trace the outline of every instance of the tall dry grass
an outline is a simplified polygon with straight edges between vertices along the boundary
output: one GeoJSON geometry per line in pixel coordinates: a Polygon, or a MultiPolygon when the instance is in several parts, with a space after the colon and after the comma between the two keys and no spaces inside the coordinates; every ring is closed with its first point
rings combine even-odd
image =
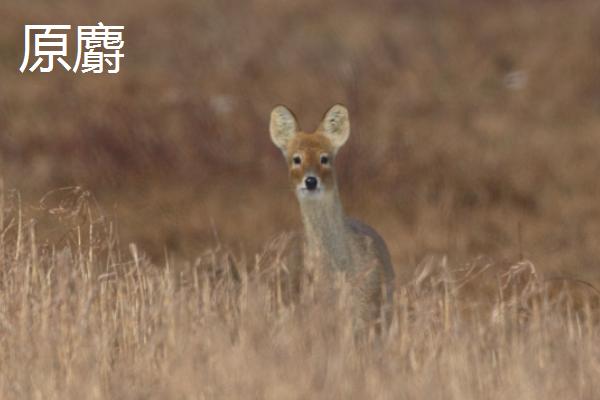
{"type": "Polygon", "coordinates": [[[298,3],[269,0],[235,1],[147,0],[81,2],[73,0],[0,1],[0,176],[22,192],[0,189],[0,398],[222,398],[597,399],[600,371],[598,296],[595,287],[600,283],[600,188],[597,184],[600,137],[600,14],[597,0],[503,2],[480,0],[384,1],[378,2],[309,0],[298,3]],[[350,109],[354,133],[338,159],[339,180],[347,212],[376,226],[388,242],[399,278],[390,332],[356,345],[344,301],[344,282],[338,282],[338,301],[323,301],[316,282],[294,303],[286,302],[287,270],[272,257],[279,243],[268,238],[299,223],[297,205],[286,186],[285,168],[278,150],[268,142],[267,121],[272,105],[283,102],[298,112],[303,127],[310,130],[330,104],[343,101],[350,109]],[[125,24],[126,58],[118,76],[74,76],[68,73],[20,74],[23,24],[96,24],[125,24]]]}
{"type": "Polygon", "coordinates": [[[419,266],[413,279],[397,287],[390,330],[380,337],[371,333],[368,342],[356,343],[344,296],[344,283],[339,284],[335,302],[325,302],[310,285],[295,304],[281,301],[280,290],[287,276],[280,263],[268,262],[269,251],[245,259],[219,246],[208,250],[190,262],[173,262],[167,253],[163,263],[153,265],[133,244],[122,254],[111,221],[105,219],[87,192],[80,192],[75,202],[45,209],[54,217],[55,228],[64,230],[64,240],[59,244],[39,240],[35,221],[26,219],[17,191],[0,192],[0,398],[7,399],[153,399],[308,399],[597,399],[600,392],[600,314],[598,293],[583,281],[545,281],[527,259],[511,265],[499,265],[481,258],[464,265],[449,265],[445,257],[429,257],[419,266]]]}
{"type": "Polygon", "coordinates": [[[512,261],[521,250],[542,268],[600,281],[600,219],[597,150],[600,146],[600,12],[598,0],[497,1],[491,0],[383,0],[373,4],[358,0],[250,1],[139,0],[82,2],[77,0],[3,0],[0,9],[0,174],[31,203],[56,186],[80,185],[93,190],[109,214],[116,216],[120,234],[160,262],[165,245],[170,253],[193,259],[199,246],[215,246],[215,227],[222,242],[254,252],[271,236],[300,222],[281,157],[268,138],[268,116],[274,104],[285,103],[297,112],[302,128],[313,129],[326,109],[338,101],[348,104],[353,134],[337,160],[341,194],[348,213],[376,227],[388,241],[395,265],[415,265],[430,251],[447,253],[453,263],[483,254],[512,261]],[[48,74],[21,74],[24,23],[96,24],[100,19],[106,24],[124,25],[125,58],[119,75],[79,75],[58,71],[48,74]],[[145,229],[151,219],[154,229],[145,229]]]}

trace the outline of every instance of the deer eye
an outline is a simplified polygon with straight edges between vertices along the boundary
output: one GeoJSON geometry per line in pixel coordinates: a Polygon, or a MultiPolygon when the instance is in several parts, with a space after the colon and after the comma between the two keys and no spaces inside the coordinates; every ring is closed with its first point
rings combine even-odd
{"type": "Polygon", "coordinates": [[[293,164],[296,165],[300,165],[302,161],[301,157],[299,155],[295,155],[292,160],[293,160],[293,164]]]}
{"type": "Polygon", "coordinates": [[[323,165],[327,165],[329,162],[329,157],[326,155],[322,155],[320,159],[321,164],[323,165]]]}

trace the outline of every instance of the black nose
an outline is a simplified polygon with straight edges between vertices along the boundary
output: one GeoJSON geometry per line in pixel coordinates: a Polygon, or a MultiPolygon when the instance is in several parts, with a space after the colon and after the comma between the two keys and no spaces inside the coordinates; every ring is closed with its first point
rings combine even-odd
{"type": "Polygon", "coordinates": [[[313,191],[311,190],[315,190],[317,187],[318,182],[316,178],[314,177],[307,177],[305,180],[305,184],[307,189],[313,191]]]}

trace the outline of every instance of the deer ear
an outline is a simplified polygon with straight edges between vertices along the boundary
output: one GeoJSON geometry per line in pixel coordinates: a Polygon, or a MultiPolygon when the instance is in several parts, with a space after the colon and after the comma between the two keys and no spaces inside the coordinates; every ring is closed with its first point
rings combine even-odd
{"type": "Polygon", "coordinates": [[[329,139],[337,151],[347,140],[350,134],[350,127],[348,111],[346,107],[337,103],[327,111],[320,127],[321,132],[329,139]]]}
{"type": "Polygon", "coordinates": [[[298,125],[295,117],[291,111],[283,105],[279,105],[274,108],[271,113],[270,126],[270,134],[272,142],[285,153],[287,148],[287,146],[298,130],[298,125]]]}

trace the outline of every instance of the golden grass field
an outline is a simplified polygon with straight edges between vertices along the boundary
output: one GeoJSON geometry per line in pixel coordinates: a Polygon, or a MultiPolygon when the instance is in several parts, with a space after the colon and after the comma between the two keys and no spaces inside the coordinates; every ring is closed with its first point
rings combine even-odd
{"type": "Polygon", "coordinates": [[[0,398],[197,399],[245,398],[541,399],[596,399],[600,397],[600,204],[600,4],[595,0],[498,2],[489,0],[393,1],[249,1],[133,0],[126,2],[27,1],[6,0],[0,4],[0,398]],[[327,308],[310,289],[297,305],[282,301],[279,288],[285,284],[285,271],[271,256],[277,234],[301,227],[298,206],[288,185],[284,161],[268,136],[268,117],[273,106],[282,102],[295,111],[304,129],[313,130],[325,110],[338,101],[349,107],[353,134],[335,162],[345,211],[377,228],[389,245],[396,271],[397,286],[391,330],[357,349],[346,313],[342,281],[337,306],[327,308]],[[20,74],[25,23],[124,25],[125,57],[119,75],[76,75],[62,71],[20,74]]]}
{"type": "Polygon", "coordinates": [[[447,258],[425,258],[414,278],[401,284],[394,299],[390,328],[382,337],[371,332],[367,342],[356,343],[345,297],[347,284],[340,279],[334,302],[325,302],[313,285],[305,288],[297,303],[286,303],[281,295],[286,279],[285,268],[272,257],[273,247],[253,258],[240,259],[218,247],[202,253],[193,261],[177,263],[168,258],[163,263],[153,264],[133,245],[121,253],[111,221],[104,220],[83,193],[75,209],[61,210],[67,245],[60,248],[39,242],[34,221],[23,221],[17,196],[2,192],[0,255],[3,262],[0,278],[0,397],[18,399],[306,399],[596,399],[600,388],[600,308],[599,293],[585,282],[567,279],[543,280],[527,259],[504,267],[480,259],[461,267],[448,264],[447,258]]]}

